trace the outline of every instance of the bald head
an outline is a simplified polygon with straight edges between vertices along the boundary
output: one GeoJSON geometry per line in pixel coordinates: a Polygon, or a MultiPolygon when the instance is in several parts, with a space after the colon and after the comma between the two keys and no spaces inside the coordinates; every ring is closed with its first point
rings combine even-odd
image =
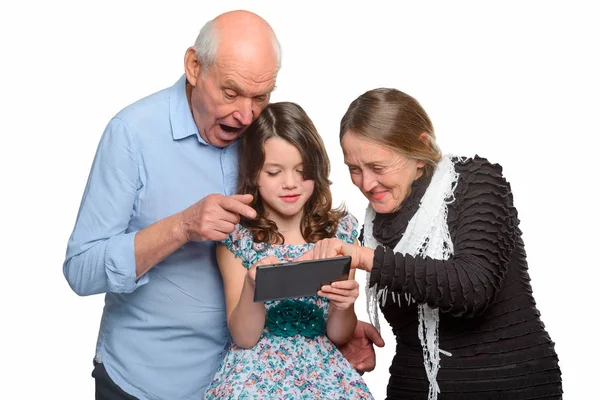
{"type": "Polygon", "coordinates": [[[210,21],[203,27],[194,46],[186,51],[184,63],[186,72],[186,89],[192,114],[201,136],[207,143],[219,147],[224,147],[234,142],[259,115],[269,103],[271,93],[276,85],[276,80],[280,65],[280,47],[274,32],[268,23],[257,15],[246,11],[233,11],[221,15],[210,21]]]}
{"type": "Polygon", "coordinates": [[[204,67],[204,73],[221,57],[236,61],[245,63],[249,61],[264,60],[275,60],[277,71],[281,65],[281,48],[273,29],[263,18],[251,12],[243,10],[236,10],[219,15],[213,20],[207,22],[201,30],[195,42],[196,56],[198,60],[204,67]]]}

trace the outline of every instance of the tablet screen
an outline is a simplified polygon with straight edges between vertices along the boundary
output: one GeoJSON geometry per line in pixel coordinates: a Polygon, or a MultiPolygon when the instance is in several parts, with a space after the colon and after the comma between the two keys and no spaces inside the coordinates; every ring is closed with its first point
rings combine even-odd
{"type": "Polygon", "coordinates": [[[335,281],[348,279],[351,262],[350,256],[332,258],[258,266],[256,272],[254,301],[279,300],[283,299],[317,295],[317,291],[324,285],[335,281]]]}

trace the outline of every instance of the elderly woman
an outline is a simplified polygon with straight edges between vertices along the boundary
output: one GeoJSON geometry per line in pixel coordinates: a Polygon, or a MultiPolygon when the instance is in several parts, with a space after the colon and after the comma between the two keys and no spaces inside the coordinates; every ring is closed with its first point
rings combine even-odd
{"type": "Polygon", "coordinates": [[[435,135],[428,115],[414,98],[394,89],[376,89],[364,93],[352,103],[341,121],[340,141],[352,181],[369,201],[363,228],[363,246],[351,245],[336,239],[327,239],[317,243],[313,251],[314,258],[348,255],[353,257],[353,266],[369,272],[368,307],[373,322],[378,329],[377,306],[381,308],[396,337],[396,353],[389,370],[391,375],[387,390],[388,399],[436,399],[440,392],[442,399],[562,399],[561,374],[553,343],[545,330],[533,297],[519,222],[509,183],[503,177],[501,167],[480,157],[462,158],[443,156],[435,143],[435,135]]]}

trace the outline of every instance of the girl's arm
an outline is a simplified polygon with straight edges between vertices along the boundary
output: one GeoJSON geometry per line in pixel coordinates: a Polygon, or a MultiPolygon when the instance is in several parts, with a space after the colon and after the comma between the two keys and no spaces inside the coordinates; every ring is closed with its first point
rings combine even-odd
{"type": "Polygon", "coordinates": [[[355,274],[355,268],[350,270],[348,280],[334,282],[330,285],[326,285],[322,287],[318,294],[329,299],[330,301],[329,313],[327,323],[327,337],[337,346],[343,345],[351,339],[357,324],[357,318],[354,309],[354,303],[359,294],[358,283],[354,280],[355,274]]]}
{"type": "Polygon", "coordinates": [[[247,270],[239,259],[225,246],[219,245],[217,249],[217,260],[223,279],[225,294],[228,328],[235,343],[241,348],[251,348],[256,345],[263,331],[265,322],[265,307],[263,302],[253,302],[255,266],[260,264],[278,262],[272,257],[267,257],[254,265],[251,270],[247,270]]]}

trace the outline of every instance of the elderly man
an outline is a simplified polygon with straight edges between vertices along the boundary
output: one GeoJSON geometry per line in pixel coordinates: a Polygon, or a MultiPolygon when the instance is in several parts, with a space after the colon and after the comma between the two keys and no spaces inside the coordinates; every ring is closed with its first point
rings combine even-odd
{"type": "MultiPolygon", "coordinates": [[[[202,28],[195,44],[185,52],[185,74],[171,87],[142,99],[120,111],[108,124],[100,142],[69,243],[63,269],[70,286],[79,295],[106,293],[94,364],[97,399],[183,399],[200,398],[229,346],[222,281],[215,258],[215,241],[224,239],[243,215],[253,218],[256,212],[248,206],[252,196],[235,194],[238,138],[268,104],[280,65],[280,45],[270,25],[257,15],[243,10],[221,14],[202,28]]],[[[350,355],[362,349],[356,342],[348,347],[350,355]]]]}

